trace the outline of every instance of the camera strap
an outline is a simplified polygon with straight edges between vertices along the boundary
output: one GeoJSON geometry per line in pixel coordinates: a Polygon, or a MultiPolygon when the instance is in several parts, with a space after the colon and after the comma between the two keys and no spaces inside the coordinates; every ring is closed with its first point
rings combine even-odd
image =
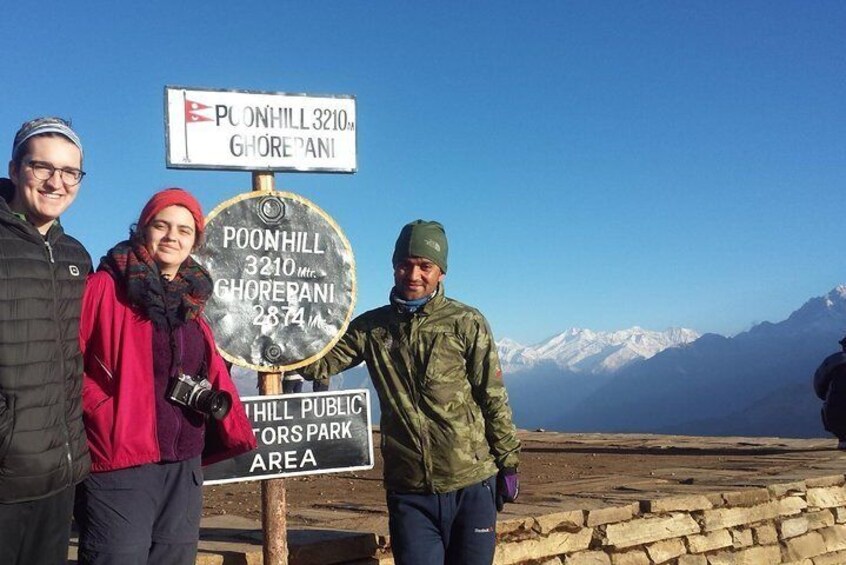
{"type": "MultiPolygon", "coordinates": [[[[184,330],[187,324],[183,324],[170,331],[171,350],[172,354],[171,371],[171,377],[177,377],[185,373],[182,366],[185,341],[184,330]]],[[[199,379],[207,378],[208,366],[207,349],[203,346],[203,352],[202,359],[195,375],[191,376],[199,379]]]]}

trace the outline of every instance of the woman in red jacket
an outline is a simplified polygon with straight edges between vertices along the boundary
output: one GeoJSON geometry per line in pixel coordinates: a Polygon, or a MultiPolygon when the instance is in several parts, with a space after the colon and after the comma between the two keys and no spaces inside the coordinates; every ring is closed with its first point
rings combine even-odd
{"type": "Polygon", "coordinates": [[[248,451],[256,446],[252,430],[232,381],[215,346],[211,330],[201,314],[213,288],[209,273],[189,256],[202,241],[204,222],[201,207],[192,194],[174,187],[155,194],[144,207],[128,241],[120,242],[102,258],[97,272],[90,277],[85,291],[79,336],[84,359],[83,410],[92,461],[92,474],[78,488],[74,515],[80,530],[79,561],[81,565],[122,564],[194,564],[196,556],[202,505],[202,463],[210,463],[248,451]]]}

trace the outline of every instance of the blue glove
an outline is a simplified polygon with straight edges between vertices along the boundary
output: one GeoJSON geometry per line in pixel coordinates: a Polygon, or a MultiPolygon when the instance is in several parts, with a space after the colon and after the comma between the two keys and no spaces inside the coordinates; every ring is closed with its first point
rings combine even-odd
{"type": "Polygon", "coordinates": [[[515,502],[519,494],[519,475],[516,468],[502,468],[498,473],[496,484],[496,503],[497,511],[502,511],[505,503],[511,503],[515,502]]]}

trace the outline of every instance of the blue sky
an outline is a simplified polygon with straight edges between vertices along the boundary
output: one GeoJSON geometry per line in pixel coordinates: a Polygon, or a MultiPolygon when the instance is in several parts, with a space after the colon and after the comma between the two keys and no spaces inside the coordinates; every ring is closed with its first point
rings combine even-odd
{"type": "Polygon", "coordinates": [[[390,257],[398,229],[412,218],[438,219],[446,225],[451,248],[447,293],[484,311],[496,334],[530,344],[573,326],[607,331],[638,325],[656,330],[676,325],[731,335],[763,320],[779,321],[809,298],[846,282],[842,205],[846,184],[846,6],[843,2],[379,2],[61,2],[49,0],[33,6],[19,1],[4,7],[0,64],[6,80],[0,106],[0,134],[9,144],[21,121],[41,113],[71,117],[85,144],[87,176],[79,198],[62,220],[68,231],[83,241],[96,259],[122,237],[151,193],[166,186],[183,186],[195,193],[207,209],[250,188],[249,173],[168,170],[165,166],[163,92],[165,85],[357,96],[358,171],[355,175],[276,174],[277,187],[308,197],[336,219],[353,245],[358,268],[358,312],[383,304],[392,283],[390,257]]]}

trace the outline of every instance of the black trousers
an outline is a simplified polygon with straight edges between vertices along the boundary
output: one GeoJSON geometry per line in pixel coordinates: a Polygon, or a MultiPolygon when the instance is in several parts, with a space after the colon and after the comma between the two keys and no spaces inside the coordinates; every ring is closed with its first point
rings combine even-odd
{"type": "Polygon", "coordinates": [[[79,486],[74,513],[79,530],[79,565],[194,565],[196,557],[202,507],[202,472],[200,466],[200,456],[187,461],[151,464],[108,472],[93,473],[79,486]]]}
{"type": "Polygon", "coordinates": [[[453,492],[438,494],[420,494],[387,492],[387,501],[392,552],[397,565],[490,565],[494,557],[496,542],[495,524],[496,520],[495,490],[496,484],[494,477],[453,492]]]}
{"type": "Polygon", "coordinates": [[[838,379],[833,379],[830,385],[822,411],[823,424],[825,429],[835,435],[838,439],[842,441],[846,440],[846,380],[838,379]]]}
{"type": "Polygon", "coordinates": [[[70,534],[70,522],[74,497],[74,487],[70,487],[58,493],[45,498],[27,502],[0,504],[0,565],[55,565],[67,563],[68,549],[70,534]]]}

